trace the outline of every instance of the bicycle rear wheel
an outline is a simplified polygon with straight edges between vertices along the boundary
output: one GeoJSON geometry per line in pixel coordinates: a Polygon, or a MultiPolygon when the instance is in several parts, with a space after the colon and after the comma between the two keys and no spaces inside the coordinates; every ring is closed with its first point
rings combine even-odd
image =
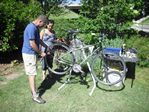
{"type": "Polygon", "coordinates": [[[45,59],[48,70],[55,74],[60,75],[62,75],[69,71],[72,67],[74,63],[74,56],[70,50],[66,45],[57,43],[54,43],[52,47],[51,53],[50,54],[52,55],[50,55],[52,58],[53,59],[52,66],[48,66],[51,64],[48,63],[48,59],[46,56],[46,59],[45,59]]]}
{"type": "Polygon", "coordinates": [[[92,72],[94,76],[97,81],[98,82],[105,85],[109,85],[109,86],[117,84],[121,82],[125,79],[126,71],[126,66],[124,60],[118,55],[114,53],[108,53],[100,52],[100,53],[95,55],[93,58],[91,66],[92,72]]]}

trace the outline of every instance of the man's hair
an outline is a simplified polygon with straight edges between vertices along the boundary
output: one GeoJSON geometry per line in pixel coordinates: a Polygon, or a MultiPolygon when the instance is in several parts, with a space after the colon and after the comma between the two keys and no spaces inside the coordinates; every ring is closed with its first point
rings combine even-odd
{"type": "Polygon", "coordinates": [[[48,17],[45,15],[40,15],[36,18],[39,19],[45,23],[47,24],[48,22],[48,17]]]}

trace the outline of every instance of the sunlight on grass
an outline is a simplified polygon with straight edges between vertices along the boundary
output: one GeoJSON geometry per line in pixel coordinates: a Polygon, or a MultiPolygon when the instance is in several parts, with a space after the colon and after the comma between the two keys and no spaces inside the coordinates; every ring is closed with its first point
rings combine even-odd
{"type": "MultiPolygon", "coordinates": [[[[51,83],[52,79],[47,79],[46,85],[45,87],[47,88],[42,97],[47,101],[45,104],[41,105],[33,102],[31,98],[31,94],[28,85],[28,81],[26,76],[23,71],[19,73],[23,75],[14,80],[8,81],[10,82],[5,85],[0,85],[0,106],[1,112],[148,112],[149,110],[148,105],[149,107],[149,82],[148,84],[149,76],[148,74],[149,70],[148,68],[138,68],[137,66],[136,71],[136,78],[134,81],[133,87],[131,89],[131,84],[132,80],[130,79],[126,79],[125,83],[125,87],[123,90],[119,91],[108,91],[97,88],[95,90],[92,96],[89,96],[89,92],[90,92],[93,85],[93,81],[92,83],[91,78],[88,73],[88,75],[87,79],[89,80],[88,83],[89,86],[80,84],[79,80],[79,76],[76,77],[74,76],[75,79],[71,79],[73,83],[67,84],[62,89],[58,91],[58,89],[62,84],[57,79],[51,83]]],[[[41,84],[41,70],[39,70],[39,72],[37,76],[37,85],[40,86],[41,84]]],[[[62,79],[66,79],[65,75],[64,77],[59,78],[62,79]]],[[[41,69],[41,66],[38,68],[41,69]]]]}
{"type": "Polygon", "coordinates": [[[149,25],[149,18],[140,23],[141,24],[145,24],[149,25]]]}
{"type": "Polygon", "coordinates": [[[49,18],[54,19],[69,19],[78,18],[80,16],[78,14],[70,10],[66,9],[65,8],[64,12],[57,16],[58,15],[52,15],[52,13],[49,17],[49,18]]]}

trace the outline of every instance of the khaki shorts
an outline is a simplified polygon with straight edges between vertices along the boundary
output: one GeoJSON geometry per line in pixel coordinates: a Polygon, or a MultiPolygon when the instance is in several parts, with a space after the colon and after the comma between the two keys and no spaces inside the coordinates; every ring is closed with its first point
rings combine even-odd
{"type": "Polygon", "coordinates": [[[37,75],[37,56],[32,54],[28,54],[22,53],[22,55],[24,63],[25,71],[26,75],[37,75]]]}

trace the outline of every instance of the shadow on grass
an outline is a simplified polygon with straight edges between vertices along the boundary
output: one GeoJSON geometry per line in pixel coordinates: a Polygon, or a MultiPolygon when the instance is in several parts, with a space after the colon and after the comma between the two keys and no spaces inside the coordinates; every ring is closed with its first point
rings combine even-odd
{"type": "Polygon", "coordinates": [[[125,87],[125,85],[123,84],[120,86],[116,86],[118,87],[114,86],[100,85],[100,87],[97,83],[97,88],[101,89],[101,90],[109,92],[122,91],[125,87]]]}
{"type": "Polygon", "coordinates": [[[50,89],[58,80],[59,83],[63,83],[72,84],[80,82],[81,85],[86,85],[87,87],[88,89],[89,87],[89,85],[87,81],[86,82],[86,78],[87,74],[81,75],[81,73],[74,73],[73,71],[70,77],[68,75],[68,78],[64,81],[63,82],[62,77],[66,76],[64,75],[57,75],[53,73],[49,72],[49,73],[45,79],[44,81],[43,79],[43,81],[38,88],[39,95],[41,96],[45,93],[47,89],[50,89]],[[77,79],[78,75],[80,77],[79,80],[77,79]],[[71,81],[68,81],[69,80],[71,81]]]}
{"type": "Polygon", "coordinates": [[[42,96],[44,94],[46,90],[51,88],[56,82],[56,81],[60,81],[61,79],[64,75],[58,75],[51,73],[49,73],[45,79],[44,81],[43,79],[43,82],[41,84],[38,88],[39,95],[42,96]]]}
{"type": "Polygon", "coordinates": [[[86,85],[88,89],[90,87],[87,80],[86,79],[86,78],[88,74],[86,72],[83,74],[79,72],[79,73],[72,72],[72,75],[68,78],[66,79],[70,81],[67,81],[68,84],[73,84],[80,83],[82,85],[86,85]]]}

